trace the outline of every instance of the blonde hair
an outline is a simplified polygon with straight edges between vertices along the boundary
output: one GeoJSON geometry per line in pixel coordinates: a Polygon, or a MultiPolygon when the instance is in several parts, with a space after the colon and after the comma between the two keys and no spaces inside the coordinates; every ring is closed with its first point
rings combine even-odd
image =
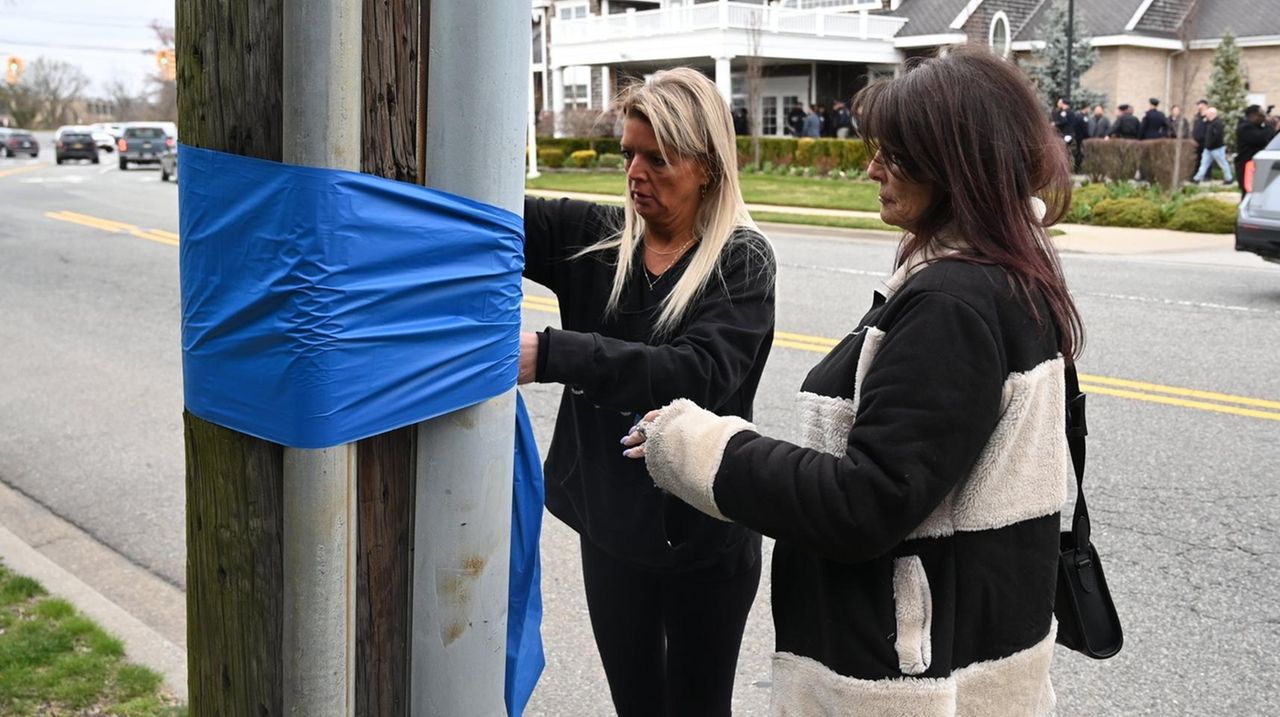
{"type": "MultiPolygon", "coordinates": [[[[709,178],[695,218],[694,233],[698,240],[688,267],[663,302],[653,333],[656,338],[674,331],[719,265],[722,250],[737,238],[734,233],[739,227],[759,231],[743,203],[738,179],[736,139],[728,106],[713,82],[695,69],[684,67],[656,72],[647,83],[636,83],[621,90],[615,104],[623,117],[645,120],[653,129],[661,155],[668,161],[671,155],[696,162],[709,178]]],[[[635,210],[629,191],[624,196],[624,222],[618,233],[584,249],[579,255],[617,249],[617,260],[606,312],[616,312],[644,230],[645,223],[635,210]]]]}

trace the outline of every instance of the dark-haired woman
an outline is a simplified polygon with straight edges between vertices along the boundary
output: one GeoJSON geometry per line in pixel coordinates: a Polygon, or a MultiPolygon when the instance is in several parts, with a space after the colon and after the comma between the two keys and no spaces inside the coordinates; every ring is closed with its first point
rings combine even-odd
{"type": "Polygon", "coordinates": [[[772,683],[775,715],[1043,715],[1053,710],[1054,694],[1048,677],[1056,630],[1053,614],[1060,509],[1066,498],[1070,472],[1064,425],[1064,365],[1079,348],[1083,331],[1045,228],[1063,214],[1070,193],[1067,159],[1027,80],[1015,66],[985,51],[955,50],[943,58],[925,60],[898,79],[870,86],[857,96],[860,132],[876,151],[869,173],[881,186],[882,218],[905,229],[894,272],[862,321],[806,378],[799,396],[804,425],[801,446],[766,437],[741,418],[716,416],[683,399],[649,415],[625,440],[630,457],[643,457],[656,483],[711,516],[736,522],[776,538],[772,583],[777,645],[772,683]]]}

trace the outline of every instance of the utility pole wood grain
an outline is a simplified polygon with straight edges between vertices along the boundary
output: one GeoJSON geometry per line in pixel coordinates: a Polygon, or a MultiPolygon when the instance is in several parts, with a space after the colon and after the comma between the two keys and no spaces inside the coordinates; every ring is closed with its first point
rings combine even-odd
{"type": "MultiPolygon", "coordinates": [[[[283,447],[209,423],[189,413],[184,413],[186,456],[187,587],[189,696],[192,716],[246,714],[270,717],[283,714],[281,641],[283,604],[281,539],[283,447]]],[[[281,159],[282,7],[280,0],[179,0],[176,11],[180,139],[188,145],[271,160],[281,159]]]]}

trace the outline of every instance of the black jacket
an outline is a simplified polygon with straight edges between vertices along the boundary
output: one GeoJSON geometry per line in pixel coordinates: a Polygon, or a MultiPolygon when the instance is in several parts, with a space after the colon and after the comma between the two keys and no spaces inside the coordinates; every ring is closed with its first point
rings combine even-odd
{"type": "Polygon", "coordinates": [[[772,702],[778,714],[814,715],[847,714],[906,715],[936,717],[964,714],[1037,716],[1048,714],[1060,511],[1071,479],[1064,418],[1064,361],[1057,349],[1056,332],[1034,318],[1050,315],[1043,300],[1032,311],[1001,268],[943,259],[915,273],[899,269],[863,320],[807,375],[798,398],[800,445],[762,436],[738,419],[718,417],[682,401],[667,408],[649,429],[646,462],[656,481],[707,511],[756,528],[774,539],[772,601],[778,653],[774,658],[772,702]]]}
{"type": "Polygon", "coordinates": [[[1092,116],[1088,119],[1089,133],[1089,138],[1105,138],[1110,134],[1111,128],[1111,121],[1104,115],[1102,116],[1092,116]]]}
{"type": "Polygon", "coordinates": [[[1141,125],[1139,120],[1131,114],[1122,114],[1113,124],[1111,132],[1112,136],[1116,138],[1127,139],[1141,139],[1141,125]]]}
{"type": "Polygon", "coordinates": [[[1210,150],[1214,150],[1225,146],[1225,125],[1221,117],[1218,117],[1213,120],[1207,122],[1204,143],[1204,148],[1210,150]]]}
{"type": "Polygon", "coordinates": [[[1191,139],[1196,140],[1196,151],[1204,149],[1204,134],[1209,125],[1209,120],[1205,119],[1203,114],[1197,114],[1195,123],[1191,125],[1191,139]]]}
{"type": "Polygon", "coordinates": [[[1165,114],[1157,109],[1149,109],[1146,113],[1141,121],[1140,138],[1145,140],[1148,139],[1158,139],[1168,137],[1170,128],[1169,122],[1165,114]]]}
{"type": "Polygon", "coordinates": [[[1254,124],[1245,119],[1241,119],[1237,127],[1236,137],[1237,143],[1237,163],[1241,166],[1253,158],[1256,153],[1264,149],[1270,141],[1277,133],[1265,124],[1254,124]]]}
{"type": "Polygon", "coordinates": [[[751,418],[753,400],[773,341],[775,262],[767,241],[755,232],[742,229],[721,255],[721,277],[714,274],[682,325],[669,339],[654,341],[650,333],[660,305],[693,254],[688,252],[649,289],[639,256],[616,315],[603,316],[614,273],[612,257],[595,254],[573,259],[578,250],[614,233],[622,223],[622,209],[567,200],[525,199],[525,276],[553,291],[558,297],[562,329],[546,329],[541,338],[538,380],[566,385],[545,467],[547,509],[609,554],[653,569],[679,571],[722,563],[727,571],[735,571],[758,557],[759,535],[746,528],[711,519],[657,489],[642,462],[623,458],[619,441],[646,412],[681,397],[691,398],[720,414],[751,418]]]}

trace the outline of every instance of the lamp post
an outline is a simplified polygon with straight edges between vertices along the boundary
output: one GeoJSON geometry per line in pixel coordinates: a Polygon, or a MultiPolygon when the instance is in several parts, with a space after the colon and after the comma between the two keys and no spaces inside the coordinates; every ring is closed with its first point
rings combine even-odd
{"type": "Polygon", "coordinates": [[[1068,16],[1067,31],[1065,84],[1063,96],[1069,107],[1075,106],[1072,100],[1073,61],[1074,47],[1074,0],[1068,0],[1068,16]]]}

